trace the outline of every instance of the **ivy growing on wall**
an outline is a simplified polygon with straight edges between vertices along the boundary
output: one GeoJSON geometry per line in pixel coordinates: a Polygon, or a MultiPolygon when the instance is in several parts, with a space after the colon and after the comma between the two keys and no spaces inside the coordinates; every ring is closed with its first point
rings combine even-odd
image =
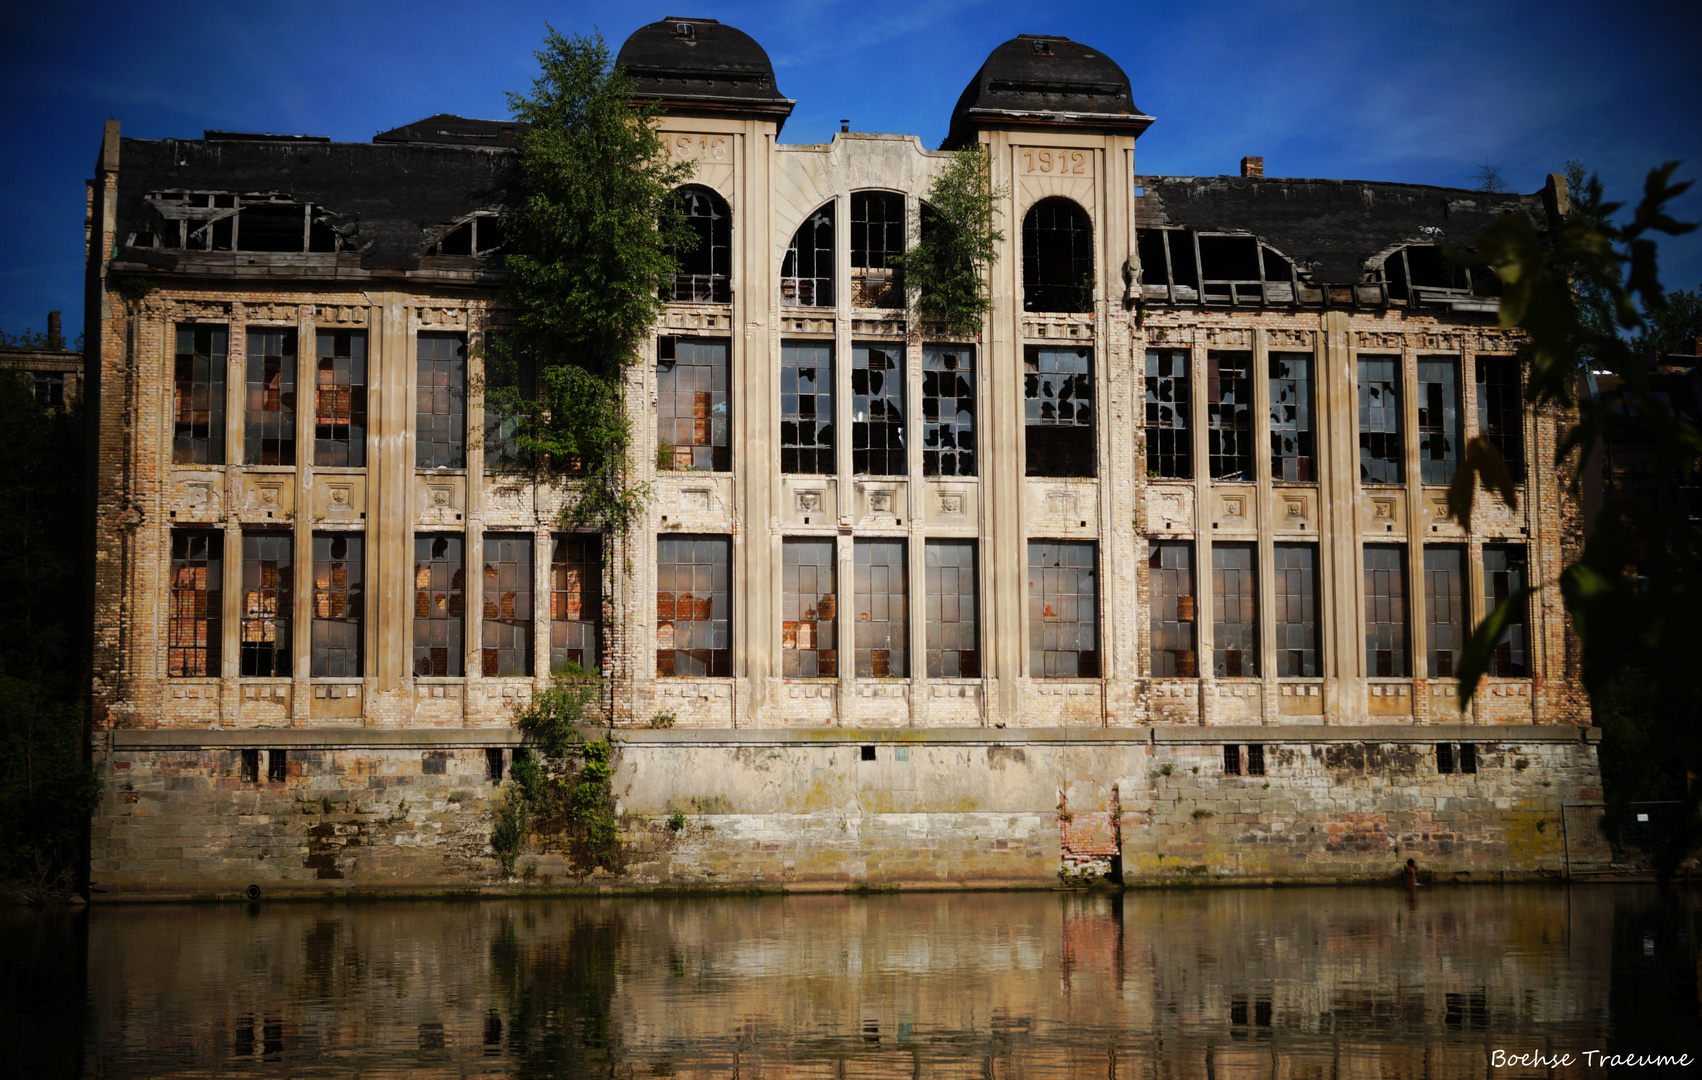
{"type": "Polygon", "coordinates": [[[986,271],[1003,236],[995,226],[996,200],[1003,194],[992,186],[989,155],[983,147],[960,148],[931,184],[923,210],[920,242],[897,260],[914,292],[913,320],[942,323],[951,334],[966,335],[978,332],[992,305],[986,271]]]}

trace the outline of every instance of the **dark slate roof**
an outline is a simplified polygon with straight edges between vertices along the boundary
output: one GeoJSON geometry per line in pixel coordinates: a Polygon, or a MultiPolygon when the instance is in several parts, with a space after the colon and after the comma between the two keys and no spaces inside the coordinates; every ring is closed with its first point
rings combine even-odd
{"type": "Polygon", "coordinates": [[[1101,51],[1061,36],[1021,35],[996,47],[963,92],[953,111],[945,148],[953,148],[973,141],[973,132],[981,126],[1062,125],[1125,129],[1137,135],[1153,122],[1133,103],[1130,82],[1120,66],[1101,51]]]}
{"type": "Polygon", "coordinates": [[[1319,179],[1135,176],[1133,183],[1145,191],[1136,201],[1136,225],[1141,228],[1182,227],[1199,231],[1252,233],[1293,260],[1318,283],[1348,284],[1361,282],[1367,259],[1402,242],[1448,242],[1467,248],[1501,213],[1525,213],[1540,231],[1549,227],[1544,195],[1497,194],[1413,184],[1319,179]]]}
{"type": "Polygon", "coordinates": [[[518,121],[472,119],[449,114],[437,114],[430,117],[376,134],[372,141],[376,143],[410,143],[511,148],[515,146],[517,137],[530,126],[518,121]]]}
{"type": "Polygon", "coordinates": [[[748,34],[712,19],[672,17],[638,28],[623,44],[614,62],[636,80],[640,96],[659,100],[666,110],[683,112],[716,112],[767,117],[782,125],[796,103],[782,96],[775,84],[773,68],[765,50],[748,34]]]}

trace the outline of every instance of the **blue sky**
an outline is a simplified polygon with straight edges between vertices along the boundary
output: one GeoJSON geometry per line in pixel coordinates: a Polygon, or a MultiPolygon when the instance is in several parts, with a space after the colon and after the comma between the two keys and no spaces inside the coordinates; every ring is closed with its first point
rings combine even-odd
{"type": "MultiPolygon", "coordinates": [[[[799,102],[781,137],[788,142],[827,141],[845,116],[857,131],[916,133],[931,147],[943,137],[955,99],[993,46],[1021,32],[1059,33],[1092,44],[1120,63],[1132,81],[1135,103],[1158,120],[1137,145],[1141,172],[1188,175],[1234,173],[1243,154],[1264,155],[1267,175],[1388,180],[1468,187],[1484,159],[1501,165],[1509,186],[1530,193],[1573,157],[1600,171],[1611,195],[1633,201],[1650,166],[1681,158],[1680,177],[1702,178],[1702,3],[1624,1],[1610,3],[1431,0],[1425,4],[1080,2],[1053,7],[1002,0],[912,0],[904,4],[676,0],[649,9],[624,3],[235,3],[182,0],[165,6],[65,1],[54,4],[11,3],[0,9],[0,203],[11,210],[0,236],[0,328],[43,328],[48,309],[64,309],[68,329],[81,325],[84,192],[105,118],[119,118],[128,137],[198,137],[204,128],[321,134],[352,141],[438,112],[505,117],[504,91],[529,87],[546,20],[566,34],[600,31],[614,49],[638,25],[672,15],[719,18],[752,34],[771,54],[780,90],[799,102]]],[[[1702,283],[1702,236],[1663,244],[1663,278],[1671,288],[1702,283]]],[[[1702,189],[1678,204],[1680,219],[1702,220],[1702,189]]]]}

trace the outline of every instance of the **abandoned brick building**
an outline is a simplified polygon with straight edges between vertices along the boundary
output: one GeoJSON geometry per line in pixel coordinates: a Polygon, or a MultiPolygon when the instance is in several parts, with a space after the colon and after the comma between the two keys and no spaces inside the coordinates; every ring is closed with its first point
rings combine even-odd
{"type": "MultiPolygon", "coordinates": [[[[511,318],[498,293],[516,125],[439,115],[357,142],[213,132],[200,139],[129,140],[109,121],[91,183],[88,330],[100,427],[94,741],[107,792],[95,822],[92,878],[110,896],[480,886],[498,881],[488,828],[519,739],[512,714],[567,659],[601,667],[610,686],[624,855],[608,883],[777,886],[1028,884],[1109,871],[1132,881],[1379,877],[1411,855],[1439,873],[1531,875],[1564,871],[1592,842],[1563,836],[1562,804],[1600,797],[1588,712],[1557,591],[1545,589],[1512,626],[1476,699],[1462,712],[1452,676],[1469,628],[1511,590],[1553,577],[1578,535],[1578,512],[1552,462],[1560,416],[1523,407],[1514,338],[1496,328],[1494,280],[1441,257],[1506,212],[1545,227],[1567,208],[1562,178],[1525,197],[1402,184],[1266,177],[1250,157],[1237,176],[1142,176],[1135,145],[1151,122],[1115,61],[1065,37],[1021,36],[995,48],[957,102],[940,152],[909,136],[843,132],[825,146],[779,142],[791,103],[755,40],[713,20],[664,20],[634,32],[617,60],[662,107],[666,145],[696,173],[678,197],[699,235],[627,391],[649,503],[627,540],[564,527],[564,490],[503,467],[512,426],[484,401],[483,343],[511,318]],[[957,337],[906,320],[906,284],[889,261],[917,239],[929,185],[955,147],[989,151],[1004,238],[988,271],[993,307],[979,333],[957,337]],[[1520,478],[1518,508],[1484,497],[1468,529],[1449,519],[1444,494],[1468,437],[1496,443],[1520,478]]],[[[573,877],[573,857],[542,840],[524,860],[538,882],[573,877]]]]}

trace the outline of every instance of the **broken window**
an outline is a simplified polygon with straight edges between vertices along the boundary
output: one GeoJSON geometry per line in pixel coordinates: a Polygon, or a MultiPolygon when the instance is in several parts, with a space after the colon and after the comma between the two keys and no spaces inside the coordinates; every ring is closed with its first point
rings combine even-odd
{"type": "Polygon", "coordinates": [[[1207,354],[1207,387],[1208,453],[1211,478],[1218,481],[1230,480],[1251,481],[1255,479],[1254,471],[1252,354],[1248,352],[1214,352],[1207,354]]]}
{"type": "Polygon", "coordinates": [[[1214,675],[1224,678],[1257,677],[1259,673],[1256,566],[1257,550],[1254,543],[1214,543],[1211,548],[1213,568],[1213,623],[1214,675]]]}
{"type": "Polygon", "coordinates": [[[856,344],[853,348],[853,368],[851,374],[853,433],[853,474],[858,475],[895,476],[908,473],[904,434],[904,401],[905,379],[904,345],[895,343],[888,345],[856,344]]]}
{"type": "Polygon", "coordinates": [[[976,678],[980,676],[977,610],[977,556],[975,540],[928,540],[925,547],[927,675],[932,678],[976,678]]]}
{"type": "Polygon", "coordinates": [[[173,462],[180,464],[224,464],[226,385],[228,330],[222,326],[180,325],[176,330],[173,413],[174,417],[173,462]]]}
{"type": "Polygon", "coordinates": [[[485,257],[498,253],[503,241],[503,227],[500,219],[492,212],[479,212],[469,217],[432,230],[421,253],[425,256],[485,257]]]}
{"type": "Polygon", "coordinates": [[[129,237],[129,246],[174,248],[201,251],[294,252],[334,252],[343,249],[343,238],[330,224],[331,215],[317,207],[277,195],[174,191],[149,193],[145,200],[157,218],[129,237]]]}
{"type": "Polygon", "coordinates": [[[1427,673],[1432,678],[1448,678],[1456,674],[1464,642],[1466,621],[1465,549],[1451,545],[1429,545],[1423,549],[1423,568],[1425,587],[1427,642],[1427,673]]]}
{"type": "Polygon", "coordinates": [[[1421,359],[1417,364],[1419,449],[1421,481],[1427,484],[1445,485],[1451,482],[1458,463],[1460,422],[1459,405],[1459,368],[1457,359],[1431,357],[1421,359]]]}
{"type": "Polygon", "coordinates": [[[926,477],[967,477],[977,475],[975,452],[975,388],[974,347],[969,345],[925,345],[923,349],[923,472],[926,477]]]}
{"type": "Polygon", "coordinates": [[[658,339],[657,386],[657,419],[658,465],[677,470],[726,472],[731,470],[729,414],[729,342],[725,339],[685,337],[665,337],[658,339]]]}
{"type": "Polygon", "coordinates": [[[530,676],[533,672],[533,536],[521,533],[487,532],[483,537],[484,577],[482,588],[481,673],[484,677],[530,676]]]}
{"type": "Polygon", "coordinates": [[[1150,545],[1149,570],[1151,597],[1150,609],[1151,673],[1154,677],[1197,678],[1194,584],[1192,578],[1192,544],[1186,541],[1155,541],[1150,545]]]}
{"type": "Polygon", "coordinates": [[[1238,306],[1295,303],[1298,280],[1295,266],[1290,259],[1250,235],[1197,234],[1185,229],[1140,229],[1137,238],[1143,298],[1171,303],[1197,303],[1238,306]]]}
{"type": "Polygon", "coordinates": [[[1315,451],[1312,411],[1312,355],[1303,353],[1271,353],[1268,359],[1269,370],[1271,461],[1273,481],[1309,482],[1316,479],[1313,462],[1315,451]]]}
{"type": "Polygon", "coordinates": [[[1147,472],[1149,479],[1192,479],[1190,383],[1191,354],[1183,349],[1146,352],[1145,413],[1147,472]]]}
{"type": "Polygon", "coordinates": [[[553,672],[571,663],[585,669],[597,669],[601,664],[600,633],[602,609],[602,578],[601,537],[596,534],[565,533],[552,536],[551,577],[551,631],[550,662],[553,672]]]}
{"type": "Polygon", "coordinates": [[[828,202],[813,213],[795,232],[783,260],[780,286],[782,303],[809,306],[831,307],[834,303],[833,281],[835,272],[834,245],[834,203],[828,202]]]}
{"type": "Polygon", "coordinates": [[[1409,677],[1405,598],[1405,565],[1406,553],[1404,545],[1365,545],[1364,550],[1364,578],[1367,672],[1372,677],[1409,677]]]}
{"type": "Polygon", "coordinates": [[[854,545],[855,659],[857,677],[864,678],[903,678],[908,676],[908,626],[906,541],[899,539],[857,540],[854,545]]]}
{"type": "Polygon", "coordinates": [[[1143,294],[1146,298],[1163,300],[1173,303],[1193,303],[1199,301],[1199,285],[1193,233],[1183,230],[1152,229],[1139,231],[1137,244],[1142,270],[1143,294]]]}
{"type": "Polygon", "coordinates": [[[417,339],[417,362],[416,467],[420,469],[447,468],[464,468],[466,462],[466,338],[464,334],[420,332],[417,339]]]}
{"type": "Polygon", "coordinates": [[[464,540],[460,534],[417,534],[415,540],[414,585],[414,675],[425,677],[460,677],[465,675],[465,650],[463,634],[464,606],[464,540]]]}
{"type": "Polygon", "coordinates": [[[222,533],[216,530],[178,529],[171,532],[171,589],[168,628],[168,677],[216,677],[221,675],[222,611],[222,533]]]}
{"type": "Polygon", "coordinates": [[[359,533],[314,533],[313,538],[313,609],[311,633],[311,676],[316,677],[358,677],[363,675],[364,627],[364,536],[359,533]]]}
{"type": "Polygon", "coordinates": [[[1318,550],[1314,544],[1275,544],[1273,548],[1276,653],[1279,677],[1316,677],[1319,673],[1319,636],[1317,584],[1318,550]]]}
{"type": "Polygon", "coordinates": [[[892,266],[892,260],[905,251],[905,199],[895,192],[863,191],[851,194],[851,228],[850,249],[852,306],[866,308],[901,308],[904,304],[904,292],[900,270],[892,266]]]}
{"type": "Polygon", "coordinates": [[[836,651],[836,556],[834,540],[788,539],[783,544],[782,640],[782,676],[794,678],[831,678],[837,676],[836,651]]]}
{"type": "MultiPolygon", "coordinates": [[[[1485,614],[1495,610],[1502,602],[1529,584],[1526,550],[1523,545],[1503,544],[1486,544],[1483,548],[1485,614]]],[[[1528,678],[1528,600],[1515,606],[1492,653],[1488,674],[1493,677],[1508,678],[1528,678]]]]}
{"type": "Polygon", "coordinates": [[[1264,299],[1261,248],[1256,238],[1249,235],[1197,235],[1201,300],[1206,304],[1260,305],[1264,299]]]}
{"type": "Polygon", "coordinates": [[[1030,540],[1028,544],[1030,676],[1036,678],[1098,677],[1100,673],[1097,636],[1098,613],[1096,546],[1093,541],[1030,540]]]}
{"type": "Polygon", "coordinates": [[[663,536],[658,538],[657,589],[657,676],[731,677],[731,621],[730,538],[723,536],[663,536]]]}
{"type": "Polygon", "coordinates": [[[1028,212],[1023,221],[1023,310],[1031,312],[1084,313],[1093,311],[1093,234],[1088,215],[1078,204],[1066,198],[1053,197],[1038,201],[1028,212]]]}
{"type": "Polygon", "coordinates": [[[1521,377],[1521,361],[1515,356],[1478,356],[1475,361],[1478,423],[1481,435],[1500,451],[1515,482],[1523,482],[1524,462],[1523,456],[1524,440],[1521,377]]]}
{"type": "Polygon", "coordinates": [[[365,466],[367,410],[367,336],[364,330],[318,330],[317,335],[318,355],[315,418],[315,466],[365,466]]]}
{"type": "Polygon", "coordinates": [[[674,192],[674,205],[685,217],[688,225],[697,235],[697,243],[692,249],[671,251],[679,266],[670,287],[664,289],[663,299],[679,302],[730,303],[730,212],[724,199],[708,188],[689,184],[674,192]]]}
{"type": "Polygon", "coordinates": [[[789,474],[833,474],[836,470],[833,434],[834,415],[832,345],[825,342],[787,342],[782,344],[781,399],[781,470],[789,474]]]}
{"type": "Polygon", "coordinates": [[[1454,265],[1436,244],[1408,244],[1388,255],[1382,264],[1381,273],[1391,299],[1413,303],[1457,297],[1477,296],[1486,298],[1500,296],[1501,278],[1488,266],[1472,268],[1454,265]]]}
{"type": "Polygon", "coordinates": [[[485,462],[487,470],[531,463],[531,455],[518,447],[518,436],[525,403],[535,401],[537,388],[535,362],[531,351],[521,348],[513,333],[487,333],[484,360],[484,377],[486,392],[484,403],[485,462]],[[519,402],[514,402],[509,394],[519,397],[519,402]]]}
{"type": "Polygon", "coordinates": [[[1361,482],[1365,484],[1401,484],[1403,477],[1402,460],[1404,455],[1401,431],[1401,404],[1399,390],[1400,357],[1394,356],[1366,356],[1358,360],[1358,397],[1361,482]]]}
{"type": "Polygon", "coordinates": [[[242,537],[242,603],[239,641],[240,675],[247,677],[290,677],[293,673],[291,631],[292,617],[293,537],[287,532],[245,532],[242,537]]]}
{"type": "Polygon", "coordinates": [[[1062,348],[1027,346],[1025,356],[1026,475],[1041,477],[1093,477],[1095,470],[1092,351],[1084,347],[1062,348]]]}
{"type": "Polygon", "coordinates": [[[33,375],[34,398],[37,404],[43,408],[58,411],[63,410],[65,402],[65,373],[55,371],[35,371],[33,375]]]}
{"type": "Polygon", "coordinates": [[[248,332],[245,419],[245,463],[253,465],[295,465],[296,331],[291,329],[251,328],[248,332]]]}

